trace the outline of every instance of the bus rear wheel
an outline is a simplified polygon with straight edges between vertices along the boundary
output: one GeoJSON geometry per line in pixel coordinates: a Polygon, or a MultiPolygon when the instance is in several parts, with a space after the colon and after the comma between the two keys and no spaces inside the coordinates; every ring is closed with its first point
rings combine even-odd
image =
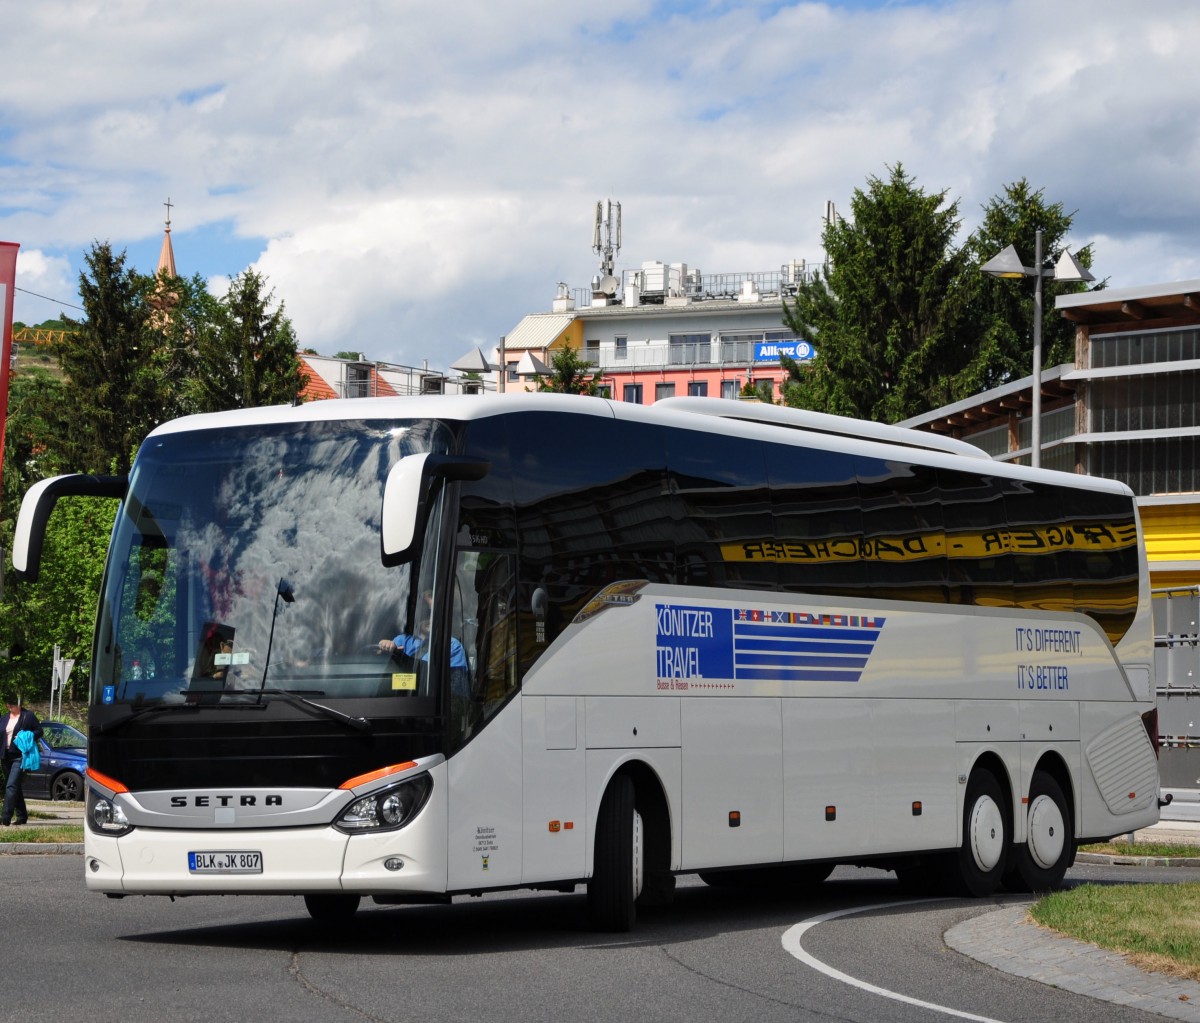
{"type": "Polygon", "coordinates": [[[347,894],[304,895],[305,905],[312,919],[321,922],[332,922],[349,920],[357,911],[360,901],[360,896],[347,894]]]}
{"type": "Polygon", "coordinates": [[[613,779],[601,802],[597,821],[593,873],[587,887],[589,915],[595,927],[602,931],[625,932],[632,928],[636,919],[636,902],[642,891],[645,866],[641,816],[636,809],[634,784],[629,777],[622,775],[613,779]]]}
{"type": "Polygon", "coordinates": [[[1013,866],[1005,877],[1005,886],[1012,891],[1037,892],[1053,890],[1060,885],[1070,862],[1073,849],[1073,821],[1061,787],[1053,776],[1043,771],[1035,771],[1030,787],[1027,817],[1027,838],[1025,844],[1014,847],[1013,866]]]}
{"type": "Polygon", "coordinates": [[[960,894],[976,897],[990,896],[998,887],[1004,876],[1010,839],[1002,789],[991,773],[982,769],[973,773],[968,784],[964,807],[962,844],[956,854],[952,854],[952,870],[950,874],[953,890],[960,894]]]}

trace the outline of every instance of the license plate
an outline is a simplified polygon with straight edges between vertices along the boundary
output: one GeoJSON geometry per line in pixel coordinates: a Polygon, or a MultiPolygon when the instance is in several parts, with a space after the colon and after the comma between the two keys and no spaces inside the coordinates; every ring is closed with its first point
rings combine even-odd
{"type": "Polygon", "coordinates": [[[188,852],[189,872],[196,874],[253,874],[262,873],[262,853],[257,851],[218,851],[214,852],[188,852]]]}

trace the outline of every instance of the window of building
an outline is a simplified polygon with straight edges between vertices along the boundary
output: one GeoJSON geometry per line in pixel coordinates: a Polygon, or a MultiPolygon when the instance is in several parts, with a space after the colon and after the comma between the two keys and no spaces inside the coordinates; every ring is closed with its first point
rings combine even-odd
{"type": "Polygon", "coordinates": [[[1101,368],[1192,360],[1200,358],[1200,330],[1192,328],[1178,330],[1142,331],[1093,337],[1089,344],[1090,363],[1093,368],[1101,368]]]}
{"type": "Polygon", "coordinates": [[[513,361],[511,362],[507,362],[507,373],[506,377],[508,381],[519,381],[518,367],[519,363],[518,361],[513,361]]]}
{"type": "Polygon", "coordinates": [[[1089,471],[1096,475],[1119,480],[1127,484],[1139,495],[1191,493],[1200,489],[1200,438],[1191,435],[1139,440],[1105,442],[1091,445],[1089,471]]]}
{"type": "Polygon", "coordinates": [[[369,364],[346,364],[345,391],[344,397],[351,398],[370,397],[371,374],[369,364]]]}
{"type": "Polygon", "coordinates": [[[656,384],[655,389],[655,400],[657,401],[675,396],[675,383],[669,383],[661,382],[656,384]]]}
{"type": "Polygon", "coordinates": [[[599,364],[600,358],[600,343],[599,339],[585,339],[583,357],[584,361],[593,364],[599,364]]]}
{"type": "Polygon", "coordinates": [[[1186,429],[1200,426],[1200,374],[1191,370],[1134,377],[1118,377],[1095,379],[1090,386],[1091,431],[1096,433],[1125,432],[1158,429],[1186,429]]]}
{"type": "Polygon", "coordinates": [[[756,361],[757,345],[764,343],[791,343],[801,340],[790,330],[748,330],[740,331],[722,332],[720,336],[720,358],[723,363],[749,364],[756,361]]]}
{"type": "Polygon", "coordinates": [[[616,336],[614,340],[614,355],[617,360],[626,360],[628,356],[628,340],[626,336],[616,336]]]}
{"type": "Polygon", "coordinates": [[[739,394],[739,383],[735,380],[723,380],[721,383],[720,397],[730,399],[736,399],[739,394]]]}
{"type": "Polygon", "coordinates": [[[688,385],[688,396],[695,396],[706,397],[708,393],[708,386],[707,381],[691,381],[688,385]]]}
{"type": "Polygon", "coordinates": [[[623,385],[623,400],[627,402],[641,404],[643,401],[643,385],[639,383],[623,385]]]}
{"type": "Polygon", "coordinates": [[[711,350],[711,337],[708,333],[697,334],[668,334],[668,340],[669,350],[668,361],[673,364],[682,364],[691,365],[710,362],[711,350]]]}

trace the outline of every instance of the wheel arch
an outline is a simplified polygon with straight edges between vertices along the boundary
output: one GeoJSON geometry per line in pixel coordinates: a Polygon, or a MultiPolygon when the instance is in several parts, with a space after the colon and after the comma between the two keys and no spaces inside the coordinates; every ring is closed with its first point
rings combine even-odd
{"type": "Polygon", "coordinates": [[[614,775],[623,773],[630,777],[634,785],[635,808],[642,817],[643,839],[645,843],[645,860],[647,873],[669,871],[673,862],[672,827],[670,808],[662,780],[651,766],[643,760],[633,760],[624,764],[614,775]]]}
{"type": "MultiPolygon", "coordinates": [[[[971,778],[981,771],[986,771],[992,776],[1000,787],[1003,796],[1002,809],[1007,819],[1008,834],[1012,836],[1014,824],[1016,818],[1014,788],[1010,771],[1003,758],[994,750],[985,750],[973,762],[965,779],[963,789],[964,794],[971,778]]],[[[963,840],[963,835],[959,833],[959,842],[963,840]]],[[[960,809],[959,817],[961,826],[962,813],[960,809]]]]}
{"type": "Polygon", "coordinates": [[[1057,782],[1068,805],[1068,811],[1078,833],[1079,820],[1075,789],[1070,769],[1062,755],[1057,750],[1047,750],[1041,756],[1035,765],[1029,779],[1031,784],[1034,775],[1040,771],[1046,773],[1057,782]]]}
{"type": "MultiPolygon", "coordinates": [[[[1041,770],[1056,781],[1067,804],[1067,815],[1073,836],[1077,837],[1081,833],[1082,817],[1072,774],[1068,763],[1059,751],[1050,748],[1041,755],[1029,777],[1031,787],[1036,774],[1041,770]]],[[[1074,865],[1078,842],[1073,840],[1069,853],[1068,867],[1074,865]]]]}

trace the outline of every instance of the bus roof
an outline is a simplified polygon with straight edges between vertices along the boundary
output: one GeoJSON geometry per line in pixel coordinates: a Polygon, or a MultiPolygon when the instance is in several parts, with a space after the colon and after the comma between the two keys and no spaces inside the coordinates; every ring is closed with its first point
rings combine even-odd
{"type": "MultiPolygon", "coordinates": [[[[188,416],[164,423],[151,432],[150,438],[187,431],[302,422],[417,419],[469,421],[520,411],[555,411],[645,422],[718,433],[750,431],[764,438],[783,443],[797,443],[800,436],[840,439],[836,447],[854,448],[879,445],[905,451],[915,461],[947,465],[968,458],[959,468],[1025,478],[1044,478],[1057,484],[1132,494],[1121,482],[991,460],[985,452],[963,441],[890,425],[761,403],[702,397],[663,398],[650,406],[572,395],[521,391],[504,394],[388,397],[320,400],[293,406],[273,406],[188,416]]],[[[873,454],[887,458],[887,453],[877,448],[873,454]]]]}

